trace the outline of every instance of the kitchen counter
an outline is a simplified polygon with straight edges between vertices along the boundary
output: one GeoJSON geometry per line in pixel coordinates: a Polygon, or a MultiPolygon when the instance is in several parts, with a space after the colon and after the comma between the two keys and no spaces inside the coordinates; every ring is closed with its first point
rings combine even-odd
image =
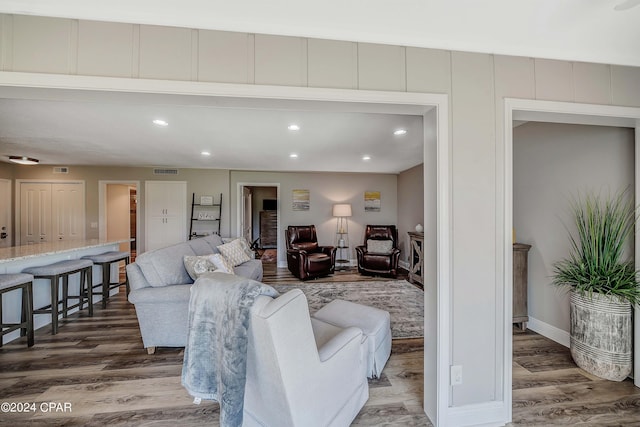
{"type": "MultiPolygon", "coordinates": [[[[130,239],[118,240],[87,239],[70,241],[59,240],[28,245],[5,248],[0,248],[0,273],[19,273],[28,267],[48,265],[63,260],[79,259],[87,255],[93,255],[111,251],[119,251],[120,245],[130,239]]],[[[4,310],[3,315],[5,321],[16,323],[20,320],[21,306],[21,292],[11,292],[3,295],[4,310]]],[[[50,304],[50,287],[47,280],[39,279],[33,282],[33,302],[36,309],[50,304]]],[[[51,321],[51,314],[35,314],[34,319],[34,325],[36,329],[49,325],[51,321]]],[[[79,276],[75,274],[69,277],[69,292],[76,295],[79,290],[79,276]]],[[[101,268],[93,268],[93,281],[94,285],[102,282],[101,268]]],[[[3,337],[3,342],[7,343],[19,337],[19,329],[3,337]]],[[[94,304],[102,299],[102,293],[94,291],[93,300],[94,304]]],[[[117,265],[113,265],[112,275],[117,274],[117,265]]],[[[115,288],[110,291],[112,296],[120,290],[115,288]]],[[[69,312],[77,311],[77,308],[69,312]]]]}
{"type": "MultiPolygon", "coordinates": [[[[86,239],[87,240],[78,240],[68,241],[60,240],[29,245],[19,246],[15,246],[7,248],[0,248],[0,264],[26,260],[30,258],[38,258],[46,256],[66,254],[71,256],[67,259],[74,259],[73,252],[82,251],[127,242],[129,239],[120,240],[86,239]]],[[[87,255],[83,252],[82,256],[87,255]]]]}

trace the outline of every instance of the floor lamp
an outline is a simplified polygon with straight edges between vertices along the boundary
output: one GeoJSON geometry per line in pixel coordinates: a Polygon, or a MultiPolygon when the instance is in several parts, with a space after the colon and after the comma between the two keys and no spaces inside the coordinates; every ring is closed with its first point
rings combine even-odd
{"type": "Polygon", "coordinates": [[[337,218],[336,229],[336,243],[337,249],[336,268],[342,267],[350,265],[349,241],[348,232],[348,217],[352,216],[351,204],[335,204],[333,207],[333,216],[337,218]]]}

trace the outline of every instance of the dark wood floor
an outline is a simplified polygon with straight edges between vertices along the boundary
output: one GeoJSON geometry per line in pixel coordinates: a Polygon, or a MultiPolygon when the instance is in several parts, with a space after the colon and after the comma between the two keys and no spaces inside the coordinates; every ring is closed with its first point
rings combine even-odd
{"type": "MultiPolygon", "coordinates": [[[[212,401],[196,406],[180,384],[183,350],[171,348],[158,348],[156,355],[147,355],[143,349],[134,308],[125,300],[122,288],[120,293],[111,299],[106,310],[95,305],[94,318],[89,318],[84,311],[62,321],[58,335],[51,336],[47,327],[36,332],[36,346],[27,350],[24,340],[18,340],[0,349],[0,401],[18,404],[34,403],[26,413],[0,413],[0,426],[42,425],[73,426],[132,425],[189,426],[218,424],[218,405],[212,401]]],[[[578,370],[572,363],[567,349],[531,332],[514,335],[514,425],[611,425],[640,426],[640,391],[629,382],[613,383],[592,378],[578,370]]],[[[422,410],[423,388],[423,339],[394,340],[392,354],[379,380],[370,382],[370,398],[353,425],[427,426],[431,425],[422,410]]],[[[265,264],[265,283],[289,283],[297,281],[284,269],[276,269],[274,264],[265,264]]],[[[321,281],[346,281],[367,280],[353,271],[338,273],[321,281]]]]}

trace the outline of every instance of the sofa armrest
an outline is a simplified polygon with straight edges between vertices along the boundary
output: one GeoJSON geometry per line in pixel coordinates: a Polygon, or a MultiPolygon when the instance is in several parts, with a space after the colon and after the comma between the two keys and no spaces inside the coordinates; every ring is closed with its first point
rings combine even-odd
{"type": "Polygon", "coordinates": [[[327,361],[339,352],[350,343],[355,340],[359,343],[361,342],[363,333],[362,330],[356,327],[348,327],[333,337],[318,349],[319,358],[321,362],[327,361]]]}
{"type": "Polygon", "coordinates": [[[126,273],[130,288],[131,291],[138,289],[146,288],[151,286],[145,277],[142,271],[136,262],[126,265],[126,273]]]}

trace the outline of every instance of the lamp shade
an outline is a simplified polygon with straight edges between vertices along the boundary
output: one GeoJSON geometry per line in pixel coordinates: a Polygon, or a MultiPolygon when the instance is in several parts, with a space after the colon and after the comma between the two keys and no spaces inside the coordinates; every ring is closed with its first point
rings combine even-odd
{"type": "Polygon", "coordinates": [[[336,204],[334,205],[333,206],[333,216],[336,217],[348,217],[352,216],[351,204],[336,204]]]}

